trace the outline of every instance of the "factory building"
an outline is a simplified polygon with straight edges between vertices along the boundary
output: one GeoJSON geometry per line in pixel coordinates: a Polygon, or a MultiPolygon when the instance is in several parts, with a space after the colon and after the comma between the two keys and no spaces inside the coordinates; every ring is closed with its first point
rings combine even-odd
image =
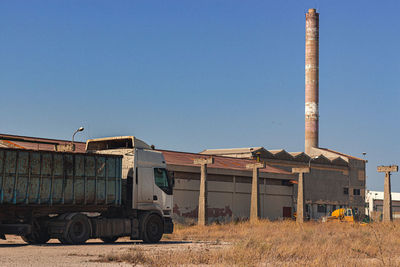
{"type": "MultiPolygon", "coordinates": [[[[310,172],[304,175],[304,188],[305,210],[306,216],[312,219],[317,219],[328,214],[337,208],[350,207],[357,209],[360,214],[364,214],[366,177],[365,172],[365,160],[329,149],[319,147],[319,15],[315,9],[311,9],[306,13],[305,64],[305,125],[304,152],[288,152],[282,149],[278,150],[270,150],[263,147],[256,147],[232,149],[207,149],[199,153],[189,153],[173,151],[159,150],[164,154],[169,172],[175,177],[174,212],[176,220],[185,221],[196,220],[199,200],[200,174],[200,166],[193,163],[197,159],[213,156],[214,160],[208,167],[208,206],[206,212],[210,221],[224,221],[249,218],[250,213],[250,201],[252,178],[252,171],[246,168],[250,163],[262,162],[267,165],[259,170],[259,216],[273,220],[292,216],[295,210],[297,198],[297,175],[292,173],[294,168],[310,167],[310,172]]],[[[0,135],[0,146],[24,149],[55,150],[59,147],[68,146],[69,141],[6,135],[0,135]]],[[[75,142],[75,151],[80,152],[85,152],[85,143],[75,142]]]]}
{"type": "MultiPolygon", "coordinates": [[[[365,161],[361,159],[330,150],[321,148],[313,148],[313,157],[301,152],[287,152],[284,150],[268,150],[262,147],[253,147],[251,148],[225,149],[210,149],[202,151],[200,154],[207,155],[217,155],[229,157],[253,159],[262,161],[271,166],[291,172],[292,168],[306,167],[310,165],[311,169],[310,173],[305,174],[304,188],[305,192],[306,216],[312,219],[316,219],[329,214],[335,209],[343,207],[352,207],[358,210],[360,214],[364,214],[365,170],[365,161]]],[[[297,186],[295,183],[294,190],[294,202],[296,202],[297,196],[297,186]]]]}

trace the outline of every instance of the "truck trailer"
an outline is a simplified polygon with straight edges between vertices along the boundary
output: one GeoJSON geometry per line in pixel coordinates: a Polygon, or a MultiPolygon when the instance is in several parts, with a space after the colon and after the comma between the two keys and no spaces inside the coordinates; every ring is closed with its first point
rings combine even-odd
{"type": "Polygon", "coordinates": [[[84,244],[88,239],[99,238],[106,243],[113,243],[120,237],[127,236],[134,240],[142,240],[147,243],[157,243],[164,233],[173,233],[172,210],[174,178],[168,173],[162,153],[155,151],[144,142],[132,136],[125,136],[87,140],[85,153],[45,151],[8,148],[0,148],[0,238],[5,239],[7,234],[18,235],[29,244],[43,244],[53,238],[57,239],[63,244],[84,244]]]}

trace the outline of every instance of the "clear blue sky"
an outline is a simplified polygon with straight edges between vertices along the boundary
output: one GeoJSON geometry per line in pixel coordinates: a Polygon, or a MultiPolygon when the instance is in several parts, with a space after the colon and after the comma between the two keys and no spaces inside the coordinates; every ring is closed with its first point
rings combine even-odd
{"type": "MultiPolygon", "coordinates": [[[[37,1],[0,1],[0,133],[55,138],[70,139],[73,131],[81,125],[85,126],[85,132],[76,136],[78,140],[97,137],[120,135],[135,135],[160,148],[196,152],[209,148],[264,146],[268,149],[284,148],[289,151],[304,151],[304,41],[305,13],[309,8],[317,8],[320,13],[320,145],[357,156],[365,151],[369,161],[367,171],[369,189],[383,190],[383,175],[376,174],[376,165],[400,163],[399,121],[400,83],[400,1],[235,1],[231,0],[173,1],[112,1],[90,0],[37,1]]],[[[400,191],[400,174],[392,177],[393,191],[400,191]]]]}

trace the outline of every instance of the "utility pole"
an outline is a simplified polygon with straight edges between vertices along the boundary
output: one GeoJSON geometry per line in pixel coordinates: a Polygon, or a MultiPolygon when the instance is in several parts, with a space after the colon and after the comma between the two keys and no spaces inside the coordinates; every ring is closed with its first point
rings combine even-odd
{"type": "Polygon", "coordinates": [[[297,173],[299,174],[298,183],[297,202],[297,211],[296,222],[301,223],[305,222],[304,221],[305,213],[305,208],[304,210],[305,205],[304,194],[304,173],[309,173],[311,168],[307,167],[305,168],[294,168],[292,169],[292,173],[297,173]]]}
{"type": "Polygon", "coordinates": [[[208,222],[207,209],[208,204],[207,203],[208,194],[207,185],[207,164],[213,164],[215,160],[211,157],[212,158],[202,158],[194,159],[194,164],[199,165],[200,165],[201,170],[200,187],[199,197],[198,208],[198,225],[202,225],[203,226],[207,225],[208,222]]]}
{"type": "Polygon", "coordinates": [[[391,172],[398,172],[398,167],[397,165],[393,165],[391,166],[378,166],[377,169],[378,172],[384,172],[385,174],[384,187],[384,195],[383,216],[383,220],[384,222],[388,222],[392,221],[392,210],[391,189],[391,182],[390,180],[391,172]]]}

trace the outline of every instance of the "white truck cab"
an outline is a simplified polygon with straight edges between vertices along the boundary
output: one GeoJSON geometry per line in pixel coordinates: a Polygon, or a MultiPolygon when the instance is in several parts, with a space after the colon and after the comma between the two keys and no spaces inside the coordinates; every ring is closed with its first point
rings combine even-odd
{"type": "MultiPolygon", "coordinates": [[[[143,141],[133,136],[122,136],[118,137],[112,137],[87,140],[86,151],[90,153],[111,154],[122,155],[122,174],[123,187],[123,200],[128,208],[138,211],[139,215],[146,212],[155,212],[164,218],[164,223],[168,227],[173,228],[171,216],[173,207],[173,187],[174,183],[173,178],[169,176],[166,167],[166,163],[163,154],[153,149],[143,141]]],[[[166,229],[165,233],[172,232],[172,229],[166,229]]]]}

